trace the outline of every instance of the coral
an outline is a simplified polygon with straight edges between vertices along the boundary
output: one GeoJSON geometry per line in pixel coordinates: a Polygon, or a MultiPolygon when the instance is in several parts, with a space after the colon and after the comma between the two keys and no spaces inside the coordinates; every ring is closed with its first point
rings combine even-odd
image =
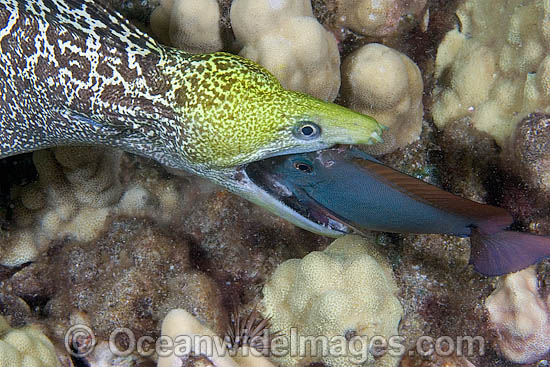
{"type": "Polygon", "coordinates": [[[460,28],[448,32],[437,51],[435,76],[438,80],[438,85],[434,90],[433,118],[438,128],[444,128],[448,123],[466,116],[470,117],[475,128],[488,133],[503,147],[519,122],[531,112],[549,112],[550,91],[549,87],[550,71],[549,41],[550,37],[550,8],[538,1],[507,1],[493,4],[482,0],[469,0],[460,6],[456,13],[460,22],[460,28]]]}
{"type": "MultiPolygon", "coordinates": [[[[110,332],[117,327],[128,327],[138,336],[153,335],[159,331],[158,325],[168,311],[177,307],[187,309],[221,335],[226,329],[228,312],[227,305],[241,301],[245,311],[259,300],[262,285],[275,266],[288,258],[301,256],[326,244],[328,240],[304,231],[239,197],[224,191],[207,181],[188,176],[174,178],[152,163],[139,157],[123,154],[120,165],[119,180],[122,193],[121,198],[109,207],[109,215],[104,231],[91,241],[76,241],[74,236],[52,241],[47,252],[25,267],[8,270],[0,281],[0,308],[6,310],[6,289],[11,289],[12,296],[23,299],[31,306],[28,313],[39,312],[46,323],[67,331],[69,325],[66,317],[78,309],[90,314],[89,326],[95,331],[99,342],[107,339],[110,332]]],[[[20,307],[7,307],[10,315],[20,312],[20,307]]],[[[17,318],[25,320],[26,314],[17,318]]]]}
{"type": "MultiPolygon", "coordinates": [[[[384,257],[377,252],[367,240],[357,236],[346,236],[335,241],[323,252],[313,252],[305,256],[302,260],[292,259],[281,264],[265,286],[263,302],[266,315],[272,316],[272,328],[290,336],[292,326],[301,337],[322,335],[331,338],[345,338],[345,342],[356,347],[358,343],[368,343],[364,338],[379,336],[389,337],[397,334],[399,323],[403,314],[403,310],[399,301],[395,295],[397,289],[391,268],[384,257]]],[[[313,344],[306,354],[300,353],[300,358],[287,354],[276,360],[286,367],[299,365],[303,363],[320,362],[331,367],[352,366],[357,363],[351,355],[322,355],[317,344],[313,344]]],[[[400,356],[390,353],[385,353],[374,361],[375,366],[397,366],[400,356]]],[[[365,350],[361,364],[373,363],[373,356],[365,350]]]]}
{"type": "Polygon", "coordinates": [[[540,195],[545,196],[550,200],[550,115],[538,114],[531,114],[521,121],[518,125],[510,141],[508,148],[508,154],[512,161],[517,173],[540,195]]]}
{"type": "Polygon", "coordinates": [[[340,60],[336,40],[333,35],[324,29],[313,16],[310,2],[305,0],[280,0],[276,1],[262,0],[234,0],[231,9],[231,23],[236,38],[243,46],[240,55],[256,61],[273,73],[285,88],[307,93],[324,100],[331,101],[335,99],[340,85],[340,60]]]}
{"type": "Polygon", "coordinates": [[[420,71],[414,62],[405,55],[384,45],[373,43],[364,46],[347,57],[342,64],[342,95],[349,107],[364,114],[370,115],[389,128],[384,133],[385,144],[369,147],[372,153],[383,154],[404,146],[417,139],[421,133],[423,110],[422,98],[423,84],[420,71]]]}
{"type": "Polygon", "coordinates": [[[52,240],[70,237],[78,241],[88,241],[96,237],[103,229],[109,213],[109,206],[119,200],[121,188],[117,173],[121,153],[97,148],[68,148],[59,148],[54,151],[38,151],[34,153],[33,158],[40,180],[16,190],[13,195],[18,201],[14,210],[14,221],[17,229],[3,233],[4,240],[1,245],[0,263],[9,266],[15,266],[32,260],[47,247],[52,240]]]}
{"type": "MultiPolygon", "coordinates": [[[[186,336],[190,337],[191,345],[188,345],[196,358],[200,356],[208,359],[211,365],[218,367],[234,367],[238,366],[245,367],[275,367],[268,359],[249,349],[245,346],[242,347],[231,357],[223,339],[207,327],[202,324],[187,311],[180,309],[172,309],[163,320],[161,334],[168,337],[173,341],[177,341],[179,336],[186,336]],[[193,338],[197,336],[202,337],[208,337],[211,342],[215,345],[211,352],[208,351],[206,342],[195,343],[193,338]]],[[[184,365],[177,360],[184,356],[176,356],[174,352],[166,356],[160,356],[158,362],[158,367],[170,367],[184,365]]]]}
{"type": "Polygon", "coordinates": [[[53,150],[37,151],[33,153],[33,159],[39,175],[39,181],[12,190],[15,203],[13,224],[9,230],[0,234],[0,264],[8,266],[16,266],[33,260],[57,240],[70,239],[83,242],[91,241],[99,237],[108,225],[109,218],[114,215],[123,215],[137,217],[150,217],[161,223],[168,220],[174,214],[180,214],[182,201],[172,181],[160,181],[150,177],[123,183],[120,178],[122,152],[114,150],[88,147],[60,147],[53,150]]]}
{"type": "Polygon", "coordinates": [[[12,329],[4,318],[0,315],[0,366],[11,367],[55,367],[60,365],[56,356],[54,346],[39,328],[31,325],[16,329],[12,329]]]}
{"type": "Polygon", "coordinates": [[[154,33],[162,41],[165,43],[192,53],[207,53],[222,50],[223,44],[220,26],[220,9],[217,0],[160,0],[160,6],[155,9],[151,15],[151,26],[154,33]]]}
{"type": "Polygon", "coordinates": [[[419,18],[426,5],[426,0],[337,0],[337,14],[341,25],[349,28],[356,32],[366,36],[370,36],[379,37],[391,35],[397,31],[404,18],[419,18]]]}
{"type": "Polygon", "coordinates": [[[505,276],[495,291],[487,298],[486,303],[491,325],[496,330],[498,337],[497,344],[502,354],[509,360],[516,363],[533,363],[550,351],[550,313],[548,307],[538,293],[537,276],[533,266],[522,271],[505,276]]]}

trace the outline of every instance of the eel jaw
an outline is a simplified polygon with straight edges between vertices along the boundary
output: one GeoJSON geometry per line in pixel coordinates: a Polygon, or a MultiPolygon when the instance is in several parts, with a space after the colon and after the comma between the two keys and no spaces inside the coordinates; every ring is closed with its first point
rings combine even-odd
{"type": "Polygon", "coordinates": [[[269,173],[250,165],[245,165],[226,171],[221,175],[217,175],[213,180],[233,192],[266,209],[297,226],[314,233],[331,237],[338,237],[352,232],[352,228],[335,217],[325,208],[308,197],[306,193],[298,197],[286,186],[282,177],[269,173]]]}

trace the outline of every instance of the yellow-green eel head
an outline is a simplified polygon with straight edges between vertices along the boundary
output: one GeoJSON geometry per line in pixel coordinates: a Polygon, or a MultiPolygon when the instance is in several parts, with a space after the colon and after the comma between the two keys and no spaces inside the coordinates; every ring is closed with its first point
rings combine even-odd
{"type": "Polygon", "coordinates": [[[181,113],[188,121],[184,135],[186,139],[182,146],[185,157],[193,171],[209,178],[221,185],[302,227],[318,233],[337,235],[334,231],[314,223],[283,204],[281,200],[254,184],[246,175],[246,165],[251,162],[279,155],[316,151],[338,144],[372,144],[380,141],[383,127],[374,119],[338,105],[320,100],[305,94],[284,89],[275,77],[262,67],[253,62],[238,56],[222,53],[206,55],[197,55],[188,60],[190,67],[184,74],[182,90],[189,91],[178,98],[181,113]],[[195,111],[191,116],[188,111],[195,111]]]}
{"type": "Polygon", "coordinates": [[[193,166],[211,170],[232,168],[254,161],[278,155],[313,151],[329,147],[335,144],[370,144],[381,141],[381,126],[372,118],[332,103],[328,103],[305,94],[284,89],[275,77],[260,65],[241,57],[224,52],[204,55],[195,55],[186,60],[187,66],[183,71],[181,87],[175,91],[177,108],[184,124],[183,154],[193,166]]]}

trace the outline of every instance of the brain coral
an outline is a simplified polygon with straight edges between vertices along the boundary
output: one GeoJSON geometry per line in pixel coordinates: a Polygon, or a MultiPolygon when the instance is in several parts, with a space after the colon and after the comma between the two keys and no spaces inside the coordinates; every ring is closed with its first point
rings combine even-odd
{"type": "Polygon", "coordinates": [[[550,8],[547,2],[532,0],[528,1],[516,0],[497,2],[491,2],[483,0],[468,0],[456,11],[461,26],[447,34],[438,49],[436,61],[436,77],[439,83],[434,92],[433,118],[438,127],[443,128],[450,122],[466,116],[470,117],[475,128],[492,135],[500,146],[504,146],[519,121],[530,112],[550,112],[550,8]]]}
{"type": "MultiPolygon", "coordinates": [[[[291,328],[295,328],[300,337],[321,336],[331,338],[329,343],[344,341],[348,352],[360,345],[367,347],[369,337],[378,336],[388,337],[396,335],[403,312],[400,302],[395,295],[397,288],[391,268],[383,256],[377,253],[367,240],[357,236],[346,236],[335,241],[323,252],[312,252],[301,259],[292,259],[285,262],[278,267],[264,289],[263,303],[265,307],[265,313],[272,316],[272,330],[280,330],[283,334],[291,335],[291,328]]],[[[397,366],[400,356],[390,353],[386,353],[374,360],[372,355],[365,350],[359,359],[349,353],[321,355],[322,352],[314,342],[304,355],[296,356],[285,354],[276,361],[287,367],[319,362],[331,367],[353,366],[357,364],[381,366],[397,366]]]]}
{"type": "Polygon", "coordinates": [[[340,85],[340,59],[336,39],[314,18],[310,2],[306,0],[235,0],[231,7],[231,24],[236,38],[243,46],[240,55],[256,61],[273,73],[285,88],[307,93],[321,99],[331,101],[335,99],[340,85]]]}
{"type": "Polygon", "coordinates": [[[37,328],[33,326],[28,326],[17,329],[12,329],[4,318],[0,315],[0,366],[4,367],[55,367],[60,365],[55,353],[54,346],[46,336],[37,328]]]}
{"type": "Polygon", "coordinates": [[[522,271],[505,276],[496,290],[487,298],[486,303],[492,327],[497,331],[498,338],[497,342],[501,352],[508,360],[517,363],[533,363],[550,351],[550,315],[548,307],[538,293],[537,280],[537,275],[533,266],[522,271]]]}
{"type": "Polygon", "coordinates": [[[417,139],[421,133],[423,112],[422,96],[423,90],[423,84],[420,70],[412,60],[402,53],[380,44],[373,43],[364,46],[347,57],[344,61],[342,67],[342,95],[350,108],[373,117],[378,121],[390,129],[384,132],[384,144],[369,147],[371,154],[383,154],[404,146],[417,139]]]}

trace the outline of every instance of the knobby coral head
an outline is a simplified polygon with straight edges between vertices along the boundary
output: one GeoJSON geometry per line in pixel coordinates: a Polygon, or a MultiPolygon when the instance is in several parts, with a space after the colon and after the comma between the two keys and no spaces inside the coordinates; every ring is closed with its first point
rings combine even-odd
{"type": "Polygon", "coordinates": [[[382,127],[372,118],[298,92],[285,90],[274,76],[258,64],[238,56],[225,53],[193,55],[183,75],[183,80],[175,95],[179,113],[184,119],[182,153],[190,162],[209,168],[233,167],[272,156],[318,150],[337,144],[369,144],[380,140],[382,127]]]}

